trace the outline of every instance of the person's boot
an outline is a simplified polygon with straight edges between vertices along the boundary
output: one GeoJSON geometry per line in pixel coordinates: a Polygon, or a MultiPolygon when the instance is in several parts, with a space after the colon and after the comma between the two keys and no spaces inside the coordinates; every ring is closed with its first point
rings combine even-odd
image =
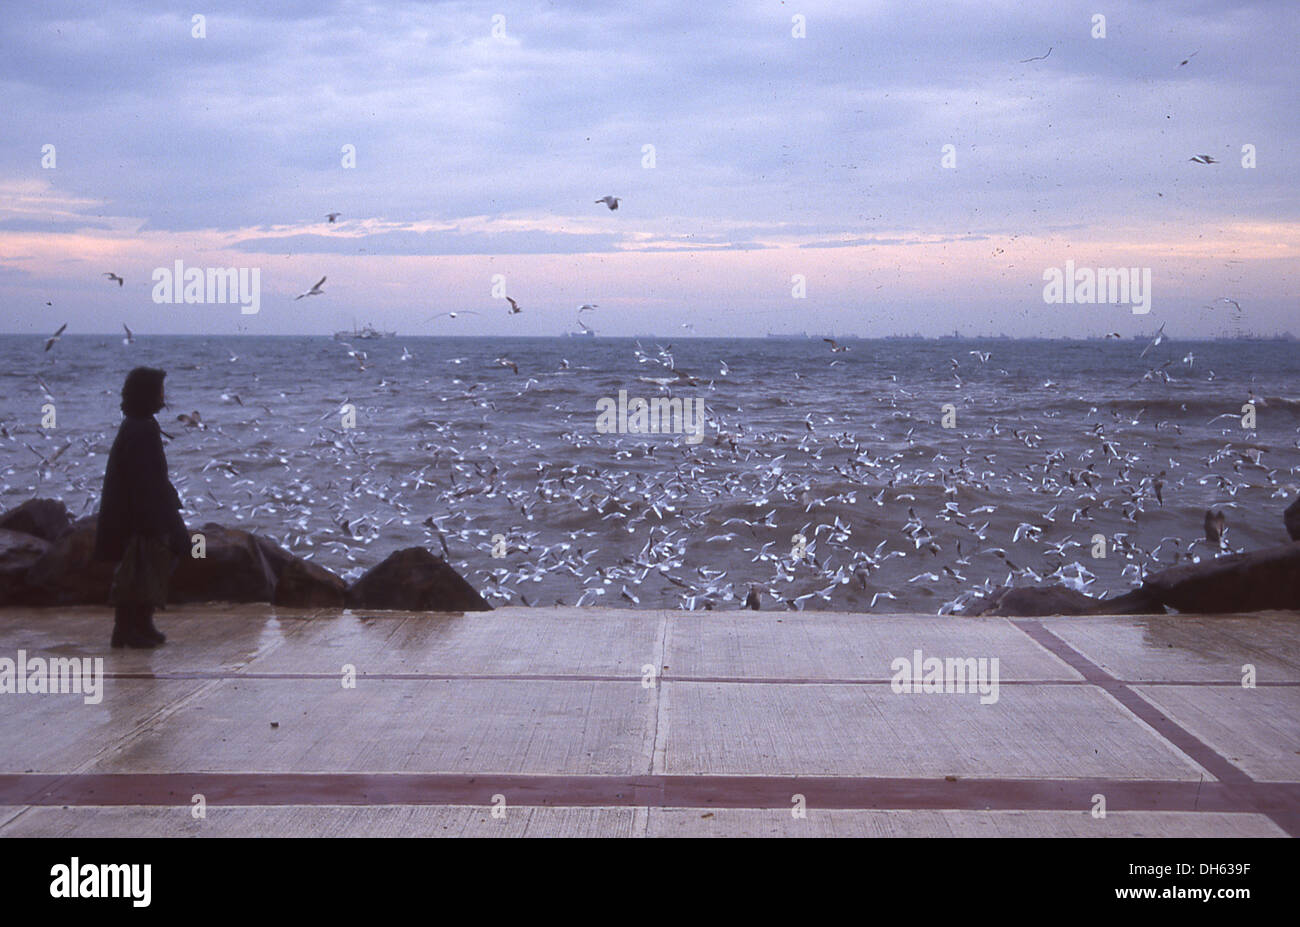
{"type": "Polygon", "coordinates": [[[166,636],[153,623],[154,606],[150,605],[138,606],[137,624],[140,630],[141,635],[154,641],[156,646],[166,642],[166,636]]]}
{"type": "Polygon", "coordinates": [[[140,607],[132,605],[118,605],[115,609],[115,623],[110,645],[114,648],[128,647],[138,649],[147,649],[156,647],[161,641],[149,634],[142,625],[140,607]]]}

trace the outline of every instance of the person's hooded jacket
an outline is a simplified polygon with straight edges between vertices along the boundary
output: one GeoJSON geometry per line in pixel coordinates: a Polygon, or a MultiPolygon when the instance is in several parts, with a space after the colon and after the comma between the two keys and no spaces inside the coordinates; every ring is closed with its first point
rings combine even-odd
{"type": "Polygon", "coordinates": [[[160,428],[153,415],[160,410],[164,371],[144,367],[131,370],[123,387],[121,407],[124,417],[108,457],[98,518],[95,555],[98,560],[120,561],[132,536],[137,535],[159,539],[180,556],[188,550],[188,533],[179,511],[180,499],[169,479],[160,428]]]}

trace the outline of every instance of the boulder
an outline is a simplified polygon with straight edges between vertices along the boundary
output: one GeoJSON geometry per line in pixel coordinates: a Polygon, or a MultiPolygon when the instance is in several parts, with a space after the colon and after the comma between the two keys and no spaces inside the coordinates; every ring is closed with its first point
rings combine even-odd
{"type": "Polygon", "coordinates": [[[282,548],[272,540],[259,536],[254,537],[276,578],[276,587],[271,603],[287,607],[326,607],[341,608],[345,605],[347,585],[345,581],[324,567],[298,557],[282,548]]]}
{"type": "Polygon", "coordinates": [[[1284,523],[1289,536],[1294,541],[1300,541],[1300,498],[1298,498],[1284,511],[1284,523]]]}
{"type": "Polygon", "coordinates": [[[88,516],[73,523],[28,570],[27,583],[32,592],[32,604],[55,605],[82,604],[103,604],[107,602],[115,564],[93,560],[95,543],[97,516],[88,516]]]}
{"type": "Polygon", "coordinates": [[[397,551],[366,573],[348,590],[347,604],[354,608],[447,612],[486,611],[492,608],[462,577],[443,560],[423,548],[413,547],[397,551]]]}
{"type": "MultiPolygon", "coordinates": [[[[221,542],[228,545],[235,540],[239,550],[243,578],[239,583],[252,595],[256,589],[257,599],[225,599],[229,601],[267,601],[286,607],[344,607],[347,586],[344,580],[323,567],[302,559],[287,551],[268,538],[235,529],[221,528],[221,542]],[[261,598],[265,585],[261,563],[270,573],[270,599],[261,598]]],[[[219,526],[205,525],[203,530],[210,546],[212,535],[208,529],[219,526]]]]}
{"type": "Polygon", "coordinates": [[[347,586],[343,579],[317,564],[293,556],[280,570],[272,604],[280,606],[306,608],[314,607],[341,608],[346,604],[347,586]]]}
{"type": "MultiPolygon", "coordinates": [[[[348,590],[344,581],[323,567],[296,557],[265,537],[207,522],[199,530],[205,537],[205,558],[181,557],[170,579],[168,601],[174,603],[217,601],[240,602],[267,602],[288,607],[344,607],[348,590]]],[[[95,515],[75,522],[51,544],[35,534],[0,529],[0,605],[45,605],[106,604],[116,564],[93,560],[96,520],[95,515]]],[[[48,519],[38,523],[50,527],[56,522],[48,519]]],[[[452,589],[446,581],[441,588],[452,589]]],[[[38,513],[52,510],[34,509],[38,513]]]]}
{"type": "Polygon", "coordinates": [[[1001,586],[994,590],[976,614],[983,615],[1013,617],[1031,617],[1053,615],[1083,615],[1091,613],[1098,604],[1098,600],[1060,584],[1047,586],[1015,587],[1001,586]]]}
{"type": "Polygon", "coordinates": [[[18,532],[36,537],[48,542],[53,542],[71,526],[72,519],[63,503],[55,500],[37,498],[28,500],[17,507],[0,515],[0,529],[18,532]]]}
{"type": "Polygon", "coordinates": [[[246,531],[228,528],[209,521],[198,530],[205,538],[205,557],[197,558],[189,555],[181,557],[171,577],[168,600],[177,603],[215,601],[238,602],[272,602],[277,584],[276,573],[265,551],[266,541],[246,531]]]}
{"type": "Polygon", "coordinates": [[[1140,587],[1120,596],[1099,601],[1093,613],[1105,615],[1164,614],[1166,610],[1160,600],[1144,587],[1140,587]]]}
{"type": "Polygon", "coordinates": [[[32,604],[35,592],[28,586],[27,575],[33,565],[48,552],[50,544],[39,537],[26,533],[0,528],[0,606],[11,605],[32,604]]]}
{"type": "Polygon", "coordinates": [[[977,615],[1017,617],[1146,614],[1164,612],[1162,605],[1146,591],[1139,589],[1111,599],[1095,598],[1059,583],[1048,586],[1022,587],[999,587],[992,592],[977,615]]]}
{"type": "Polygon", "coordinates": [[[1164,605],[1182,612],[1203,613],[1243,612],[1271,609],[1300,609],[1300,544],[1294,542],[1263,550],[1219,557],[1192,564],[1183,564],[1148,577],[1140,591],[1164,605]]]}
{"type": "Polygon", "coordinates": [[[300,559],[293,554],[278,545],[274,540],[258,535],[252,535],[270,566],[274,574],[278,577],[287,566],[300,559]]]}

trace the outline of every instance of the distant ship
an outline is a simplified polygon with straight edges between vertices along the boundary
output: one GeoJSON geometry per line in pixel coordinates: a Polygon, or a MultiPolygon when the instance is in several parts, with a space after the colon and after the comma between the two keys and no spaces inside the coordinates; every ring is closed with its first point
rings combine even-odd
{"type": "Polygon", "coordinates": [[[396,336],[396,332],[382,332],[368,324],[359,329],[355,328],[351,331],[336,331],[333,336],[334,340],[348,342],[356,340],[373,340],[396,336]]]}
{"type": "Polygon", "coordinates": [[[568,338],[595,338],[595,332],[587,328],[587,330],[566,333],[568,338]]]}

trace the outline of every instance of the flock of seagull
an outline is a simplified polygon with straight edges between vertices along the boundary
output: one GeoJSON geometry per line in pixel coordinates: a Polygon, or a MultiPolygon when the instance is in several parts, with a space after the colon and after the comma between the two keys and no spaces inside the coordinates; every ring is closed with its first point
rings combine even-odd
{"type": "MultiPolygon", "coordinates": [[[[1019,383],[989,348],[913,369],[905,383],[861,343],[830,342],[824,366],[814,351],[783,373],[763,347],[724,360],[707,344],[633,346],[625,361],[590,343],[536,350],[526,359],[499,356],[490,343],[435,347],[415,375],[408,350],[371,349],[353,376],[331,364],[334,344],[318,345],[319,363],[250,356],[277,348],[254,345],[220,363],[202,346],[190,357],[169,358],[178,392],[199,380],[220,391],[221,409],[176,415],[168,457],[192,521],[213,520],[265,533],[293,551],[353,578],[391,547],[419,544],[440,551],[494,603],[704,608],[748,607],[960,612],[972,609],[999,584],[1058,582],[1091,593],[1138,581],[1152,570],[1253,540],[1251,521],[1230,512],[1268,509],[1293,489],[1300,470],[1292,449],[1259,443],[1226,413],[1202,412],[1208,376],[1188,363],[1184,375],[1104,398],[1067,376],[1019,383]],[[680,435],[596,435],[592,424],[595,384],[615,377],[642,383],[648,395],[706,398],[707,440],[693,446],[680,435]],[[936,402],[949,396],[960,409],[959,427],[947,431],[937,423],[936,402]],[[359,428],[340,427],[339,409],[356,405],[359,428]],[[1098,533],[1105,537],[1106,558],[1088,553],[1098,533]],[[1202,517],[1188,518],[1188,504],[1215,507],[1202,517]]],[[[37,458],[35,486],[11,482],[32,468],[8,461],[0,496],[33,495],[43,482],[93,510],[111,430],[100,423],[69,438],[22,443],[37,458]]],[[[1137,359],[1160,354],[1167,341],[1162,327],[1137,359]]],[[[1284,400],[1259,399],[1292,415],[1284,400]]]]}

